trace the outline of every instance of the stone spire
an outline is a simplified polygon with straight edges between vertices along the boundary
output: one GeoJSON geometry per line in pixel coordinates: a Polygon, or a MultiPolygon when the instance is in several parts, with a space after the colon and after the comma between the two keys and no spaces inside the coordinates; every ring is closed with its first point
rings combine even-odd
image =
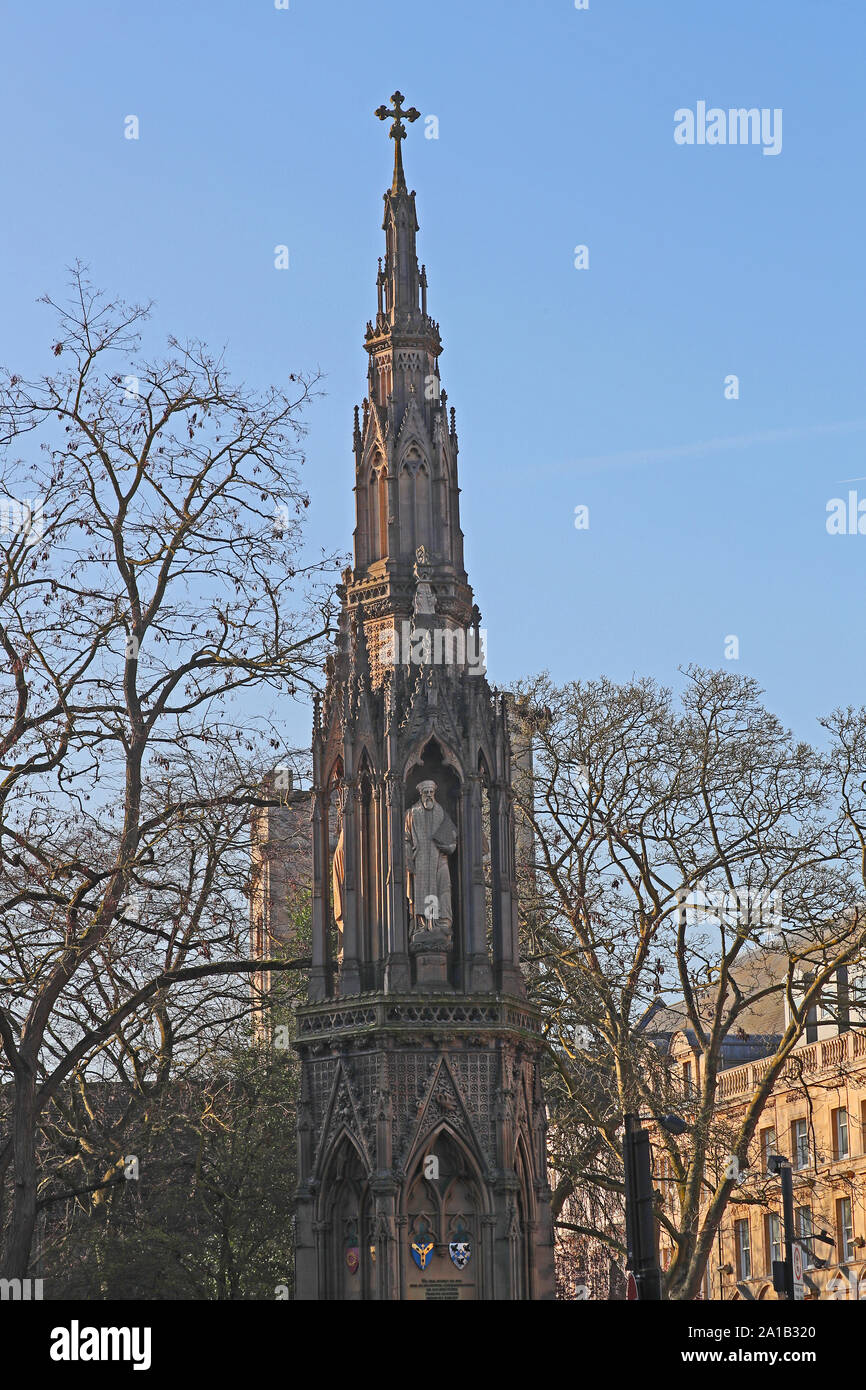
{"type": "Polygon", "coordinates": [[[395,143],[395,160],[392,186],[384,195],[385,210],[382,227],[386,234],[384,269],[380,260],[377,282],[377,313],[375,323],[368,323],[365,345],[370,356],[368,379],[370,401],[386,409],[390,404],[393,412],[404,410],[412,393],[428,403],[437,403],[439,395],[437,360],[442,348],[437,324],[428,316],[426,302],[427,286],[426,271],[417,264],[416,236],[419,229],[414,192],[407,189],[400,146],[407,133],[401,117],[414,121],[421,114],[414,108],[402,111],[402,94],[397,92],[392,96],[393,110],[380,106],[375,114],[382,120],[393,117],[390,134],[395,143]]]}
{"type": "Polygon", "coordinates": [[[340,634],[313,732],[311,964],[307,1003],[298,1010],[297,1044],[302,1063],[296,1215],[296,1298],[306,1300],[542,1300],[553,1296],[552,1232],[547,1175],[541,1018],[527,997],[520,965],[511,746],[506,710],[463,640],[481,619],[465,576],[458,507],[457,438],[438,376],[439,328],[428,315],[426,273],[417,265],[415,195],[407,190],[400,147],[407,121],[418,118],[395,92],[392,109],[379,108],[396,142],[394,181],[385,196],[386,253],[377,280],[379,311],[367,331],[371,391],[353,425],[356,506],[355,563],[342,576],[340,634]]]}
{"type": "Polygon", "coordinates": [[[421,546],[444,626],[466,626],[473,606],[463,566],[463,539],[459,521],[458,445],[454,412],[449,416],[437,366],[442,347],[439,326],[427,311],[427,269],[418,262],[416,239],[419,228],[414,193],[407,188],[401,149],[407,126],[421,115],[415,108],[404,110],[402,93],[394,92],[391,109],[381,105],[375,113],[381,120],[392,120],[390,134],[396,145],[392,186],[384,195],[385,256],[378,262],[376,319],[368,321],[364,343],[368,356],[368,394],[363,407],[363,424],[354,430],[356,515],[354,571],[347,587],[347,604],[362,608],[365,624],[375,616],[378,630],[383,619],[410,619],[414,607],[417,553],[421,546]]]}

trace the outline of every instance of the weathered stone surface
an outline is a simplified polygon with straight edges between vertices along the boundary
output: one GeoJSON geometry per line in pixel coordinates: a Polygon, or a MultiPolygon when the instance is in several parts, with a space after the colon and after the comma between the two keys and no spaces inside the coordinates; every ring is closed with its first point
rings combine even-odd
{"type": "Polygon", "coordinates": [[[415,253],[417,217],[399,157],[402,99],[395,93],[392,131],[397,143],[394,183],[385,197],[386,256],[377,280],[379,310],[367,329],[368,397],[355,420],[355,564],[342,575],[340,636],[313,728],[313,932],[310,1004],[298,1013],[298,1046],[302,1060],[296,1238],[298,1299],[450,1301],[553,1298],[553,1250],[538,1016],[527,1003],[519,962],[511,747],[505,698],[491,690],[475,658],[480,618],[463,566],[455,419],[438,379],[439,329],[427,312],[427,280],[415,253]]]}

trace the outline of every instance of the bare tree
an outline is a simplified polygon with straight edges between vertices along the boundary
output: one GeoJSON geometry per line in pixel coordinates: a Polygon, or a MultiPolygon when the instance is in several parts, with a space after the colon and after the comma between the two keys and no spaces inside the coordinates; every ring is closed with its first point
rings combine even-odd
{"type": "Polygon", "coordinates": [[[40,1114],[68,1079],[98,1065],[152,1084],[177,1056],[179,1035],[191,1046],[196,1031],[224,1026],[227,1006],[246,1007],[237,975],[262,967],[242,947],[250,808],[259,801],[262,766],[281,746],[265,701],[301,695],[314,683],[330,628],[330,608],[318,590],[335,557],[302,561],[301,411],[315,383],[292,375],[288,389],[259,393],[232,382],[224,362],[199,343],[172,341],[165,359],[142,359],[140,335],[148,310],[109,300],[93,289],[79,266],[69,305],[51,304],[60,325],[52,348],[60,370],[33,383],[8,372],[0,384],[0,489],[7,495],[0,581],[0,1041],[10,1087],[10,1131],[0,1143],[0,1174],[12,1177],[3,1269],[12,1278],[26,1274],[37,1207],[37,1133],[40,1114]]]}
{"type": "Polygon", "coordinates": [[[679,1197],[678,1216],[659,1210],[676,1250],[667,1278],[667,1296],[687,1300],[698,1292],[711,1247],[769,1094],[803,1032],[808,1013],[843,965],[861,957],[864,947],[861,862],[866,842],[852,816],[851,797],[866,773],[863,728],[849,721],[847,750],[828,757],[793,739],[764,707],[754,680],[690,667],[681,701],[647,679],[619,686],[605,680],[557,688],[544,676],[519,691],[516,706],[534,743],[535,775],[531,791],[519,794],[519,810],[533,830],[536,851],[524,923],[558,1083],[549,1090],[559,1103],[561,1202],[582,1181],[621,1189],[621,1124],[624,1111],[658,1115],[675,1099],[690,1123],[687,1139],[661,1134],[679,1197]],[[768,1057],[758,1084],[734,1126],[715,1117],[718,1076],[736,1039],[751,1039],[757,1055],[768,1057]],[[646,1011],[664,1001],[675,1006],[697,1061],[694,1075],[672,1081],[646,1011]],[[764,1037],[761,1018],[785,1016],[778,1032],[764,1037]]]}

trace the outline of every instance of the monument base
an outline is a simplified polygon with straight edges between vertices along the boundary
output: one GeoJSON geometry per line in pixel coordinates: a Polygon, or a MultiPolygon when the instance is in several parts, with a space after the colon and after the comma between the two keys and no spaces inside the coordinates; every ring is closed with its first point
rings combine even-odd
{"type": "MultiPolygon", "coordinates": [[[[545,1301],[554,1299],[553,1233],[546,1165],[546,1120],[541,1081],[544,1047],[540,1016],[524,996],[468,994],[439,983],[397,995],[378,990],[353,999],[327,1001],[299,1008],[297,1042],[304,1073],[298,1123],[299,1159],[296,1215],[296,1299],[304,1301],[545,1301]],[[432,1156],[450,1180],[439,1184],[440,1205],[432,1209],[427,1164],[432,1156]]],[[[446,952],[412,951],[421,970],[442,968],[446,952]]]]}
{"type": "Polygon", "coordinates": [[[450,931],[444,928],[435,927],[417,931],[410,943],[410,954],[415,958],[416,968],[416,986],[421,987],[433,987],[438,990],[448,990],[452,988],[448,975],[449,956],[452,940],[450,931]]]}

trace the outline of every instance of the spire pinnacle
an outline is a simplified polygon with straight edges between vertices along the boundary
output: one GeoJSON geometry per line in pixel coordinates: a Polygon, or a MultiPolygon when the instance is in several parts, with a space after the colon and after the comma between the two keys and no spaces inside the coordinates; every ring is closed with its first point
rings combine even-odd
{"type": "Polygon", "coordinates": [[[401,92],[397,91],[391,97],[394,109],[389,109],[383,104],[373,113],[381,120],[392,119],[390,136],[395,142],[395,157],[392,193],[407,192],[402,160],[401,143],[407,134],[403,117],[411,123],[419,119],[421,113],[414,106],[405,111],[401,105],[405,99],[401,92]]]}

